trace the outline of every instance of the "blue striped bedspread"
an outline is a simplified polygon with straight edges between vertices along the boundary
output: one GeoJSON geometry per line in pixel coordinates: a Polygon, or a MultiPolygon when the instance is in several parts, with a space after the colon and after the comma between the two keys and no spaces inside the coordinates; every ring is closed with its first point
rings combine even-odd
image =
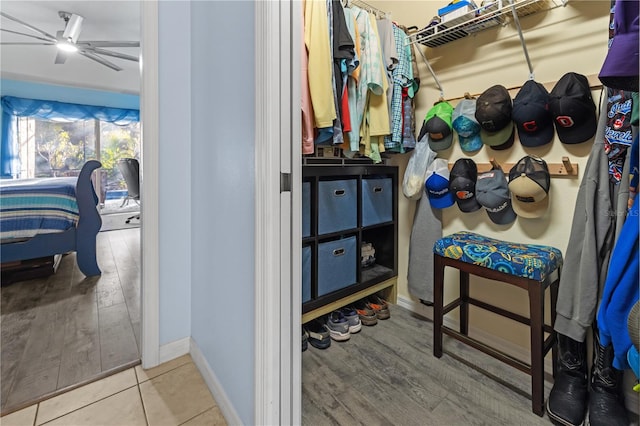
{"type": "Polygon", "coordinates": [[[0,180],[0,239],[4,242],[13,239],[30,238],[38,234],[61,232],[76,226],[79,218],[79,211],[75,191],[77,177],[62,177],[60,178],[42,178],[18,180],[0,180]]]}

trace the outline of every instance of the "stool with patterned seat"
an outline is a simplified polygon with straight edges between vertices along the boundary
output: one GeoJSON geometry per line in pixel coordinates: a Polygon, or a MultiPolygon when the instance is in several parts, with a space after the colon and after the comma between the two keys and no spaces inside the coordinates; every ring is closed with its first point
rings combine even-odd
{"type": "Polygon", "coordinates": [[[553,353],[553,370],[556,371],[555,334],[553,328],[562,260],[562,253],[558,249],[547,246],[522,244],[503,241],[468,232],[459,232],[439,239],[434,246],[434,356],[441,358],[443,351],[443,333],[479,350],[530,375],[532,383],[532,411],[541,417],[544,412],[544,357],[551,349],[553,353]],[[468,335],[469,313],[469,304],[530,326],[531,352],[530,363],[517,359],[468,335]],[[528,291],[530,312],[528,318],[469,296],[469,274],[517,286],[528,291]],[[457,269],[460,274],[460,296],[443,307],[444,281],[444,273],[445,265],[457,269]],[[460,307],[460,331],[443,325],[444,315],[460,307]],[[551,305],[551,325],[544,324],[545,302],[545,291],[550,287],[551,305]],[[544,336],[545,332],[549,334],[545,340],[544,336]]]}

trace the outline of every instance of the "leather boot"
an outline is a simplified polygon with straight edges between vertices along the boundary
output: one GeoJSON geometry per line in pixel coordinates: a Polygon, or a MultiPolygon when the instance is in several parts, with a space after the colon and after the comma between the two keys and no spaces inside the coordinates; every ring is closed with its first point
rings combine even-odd
{"type": "Polygon", "coordinates": [[[588,383],[586,355],[586,343],[576,341],[567,336],[557,333],[558,341],[558,365],[553,387],[547,401],[547,413],[553,423],[568,426],[575,426],[582,425],[584,421],[588,395],[588,383]]]}
{"type": "Polygon", "coordinates": [[[598,332],[594,330],[594,357],[590,384],[589,407],[588,423],[592,426],[625,426],[629,425],[629,421],[626,411],[622,389],[622,384],[623,372],[613,367],[612,363],[614,356],[613,346],[611,345],[604,347],[600,344],[598,332]]]}

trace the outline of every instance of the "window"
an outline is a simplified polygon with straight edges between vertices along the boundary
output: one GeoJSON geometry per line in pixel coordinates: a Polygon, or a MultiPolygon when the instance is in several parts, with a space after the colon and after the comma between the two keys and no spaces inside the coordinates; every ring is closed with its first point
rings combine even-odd
{"type": "Polygon", "coordinates": [[[19,146],[20,169],[19,178],[70,176],[77,176],[86,160],[95,159],[102,163],[102,167],[99,171],[101,178],[96,184],[101,206],[109,199],[123,198],[126,194],[126,185],[117,167],[118,160],[122,158],[140,158],[140,130],[139,121],[123,126],[92,119],[69,122],[60,122],[28,117],[19,117],[17,137],[19,146]]]}

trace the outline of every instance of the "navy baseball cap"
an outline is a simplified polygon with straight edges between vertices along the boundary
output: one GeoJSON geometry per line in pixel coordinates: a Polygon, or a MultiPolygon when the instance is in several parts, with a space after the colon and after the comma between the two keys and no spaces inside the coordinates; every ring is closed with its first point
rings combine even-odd
{"type": "Polygon", "coordinates": [[[554,119],[556,131],[561,142],[567,144],[576,144],[588,141],[595,135],[597,126],[596,107],[591,95],[591,92],[587,78],[583,75],[572,72],[568,72],[558,81],[550,93],[549,107],[554,119]]]}
{"type": "Polygon", "coordinates": [[[456,106],[452,115],[452,127],[457,133],[461,149],[465,152],[474,152],[480,150],[483,145],[480,135],[481,126],[475,118],[476,104],[476,99],[462,99],[456,106]]]}
{"type": "Polygon", "coordinates": [[[521,144],[526,147],[537,147],[545,145],[553,140],[554,132],[553,118],[549,109],[549,93],[543,85],[532,80],[528,80],[521,88],[515,98],[514,97],[512,116],[516,126],[521,144]]]}

